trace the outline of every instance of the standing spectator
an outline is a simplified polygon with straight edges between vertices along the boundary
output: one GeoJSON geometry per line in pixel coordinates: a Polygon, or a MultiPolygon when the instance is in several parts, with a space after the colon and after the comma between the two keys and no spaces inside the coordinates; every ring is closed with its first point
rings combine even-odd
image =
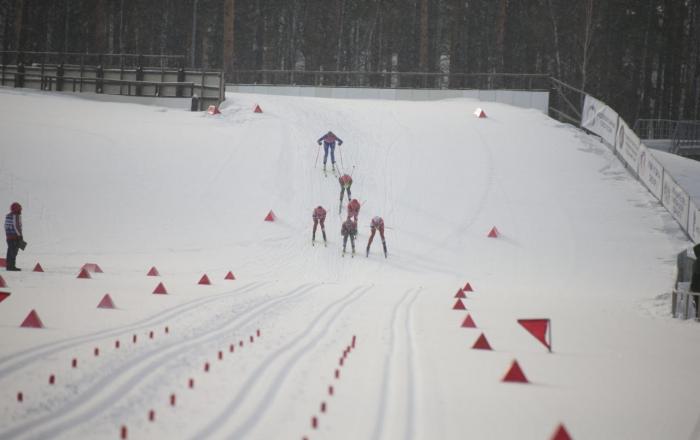
{"type": "Polygon", "coordinates": [[[700,244],[696,244],[693,249],[696,257],[696,259],[693,265],[693,269],[690,287],[690,291],[695,292],[700,292],[700,244]]]}
{"type": "Polygon", "coordinates": [[[19,203],[15,202],[10,206],[11,212],[6,215],[5,222],[5,227],[7,246],[6,265],[8,271],[19,271],[22,270],[16,267],[16,259],[19,249],[24,248],[25,244],[23,238],[21,217],[22,207],[19,203]]]}

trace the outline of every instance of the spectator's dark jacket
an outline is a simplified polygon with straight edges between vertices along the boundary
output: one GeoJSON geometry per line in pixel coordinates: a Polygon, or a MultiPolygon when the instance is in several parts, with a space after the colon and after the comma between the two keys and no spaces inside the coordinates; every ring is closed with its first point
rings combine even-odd
{"type": "Polygon", "coordinates": [[[694,292],[700,292],[700,244],[698,244],[694,247],[694,251],[696,258],[696,260],[693,266],[693,272],[691,281],[690,290],[694,292]]]}

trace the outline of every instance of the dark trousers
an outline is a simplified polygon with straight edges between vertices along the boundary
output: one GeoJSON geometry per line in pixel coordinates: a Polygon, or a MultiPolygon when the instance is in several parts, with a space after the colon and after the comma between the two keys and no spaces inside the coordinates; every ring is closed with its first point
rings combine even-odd
{"type": "Polygon", "coordinates": [[[322,232],[324,241],[326,241],[326,236],[324,224],[324,220],[314,219],[313,231],[312,236],[312,240],[315,240],[315,236],[318,224],[320,223],[320,225],[322,232]]]}
{"type": "Polygon", "coordinates": [[[344,192],[346,191],[348,196],[348,200],[351,200],[351,191],[350,187],[346,188],[341,185],[340,197],[340,201],[341,203],[343,202],[344,192]]]}
{"type": "Polygon", "coordinates": [[[6,257],[6,265],[7,269],[12,269],[16,268],[16,258],[19,250],[19,246],[20,240],[18,239],[7,239],[7,243],[8,247],[6,257]]]}
{"type": "Polygon", "coordinates": [[[329,151],[330,151],[331,160],[332,164],[335,164],[335,158],[334,154],[335,144],[336,143],[330,144],[324,142],[324,158],[323,160],[324,166],[327,162],[329,151]]]}
{"type": "Polygon", "coordinates": [[[343,251],[347,250],[346,249],[346,248],[348,237],[350,237],[351,245],[353,253],[355,250],[355,236],[353,235],[348,234],[343,236],[343,251]]]}
{"type": "Polygon", "coordinates": [[[368,249],[369,249],[371,245],[376,232],[378,228],[379,231],[382,242],[383,243],[385,243],[384,230],[384,226],[377,228],[376,227],[371,227],[371,233],[368,241],[367,248],[368,249]]]}

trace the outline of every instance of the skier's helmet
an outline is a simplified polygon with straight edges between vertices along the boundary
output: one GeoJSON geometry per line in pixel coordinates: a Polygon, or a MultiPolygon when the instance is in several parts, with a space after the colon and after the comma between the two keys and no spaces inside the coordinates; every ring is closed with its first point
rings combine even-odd
{"type": "Polygon", "coordinates": [[[16,214],[20,214],[22,210],[22,206],[17,202],[13,202],[15,203],[12,203],[10,208],[12,213],[16,214]]]}

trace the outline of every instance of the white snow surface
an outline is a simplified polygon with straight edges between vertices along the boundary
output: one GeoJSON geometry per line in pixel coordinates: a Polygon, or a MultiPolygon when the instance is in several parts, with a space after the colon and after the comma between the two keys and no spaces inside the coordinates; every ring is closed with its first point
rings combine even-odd
{"type": "Polygon", "coordinates": [[[676,254],[691,244],[672,218],[600,141],[537,111],[466,99],[425,102],[343,100],[228,94],[220,116],[135,104],[100,102],[75,96],[0,89],[0,206],[21,202],[27,248],[17,259],[22,272],[0,272],[11,295],[0,304],[0,439],[117,439],[125,426],[128,438],[373,439],[549,439],[561,423],[574,439],[688,439],[700,436],[700,329],[697,323],[670,318],[670,292],[674,283],[676,254]],[[338,179],[323,175],[316,140],[329,129],[345,141],[336,151],[339,167],[353,174],[352,195],[361,201],[357,255],[341,257],[338,179]],[[516,322],[524,318],[549,318],[552,326],[552,354],[516,322]],[[327,209],[328,246],[311,246],[311,212],[319,203],[327,209]],[[364,254],[371,216],[384,217],[389,255],[385,260],[377,236],[368,259],[364,254]],[[501,382],[516,359],[530,384],[501,382]],[[453,310],[455,292],[468,282],[474,289],[464,301],[468,311],[453,310]],[[36,309],[46,328],[19,328],[31,309],[36,309]],[[83,263],[96,263],[104,270],[88,279],[76,278],[83,263]],[[115,300],[116,310],[95,308],[106,292],[115,300]],[[471,349],[482,332],[494,350],[471,349]],[[479,328],[460,327],[468,313],[479,328]],[[168,289],[167,295],[151,294],[160,281],[168,289]],[[484,108],[487,119],[472,116],[476,107],[484,108]],[[206,273],[213,285],[197,284],[206,273]],[[277,221],[262,221],[271,209],[277,221]],[[486,237],[494,225],[502,235],[486,237]],[[154,265],[161,276],[145,276],[154,265]],[[31,271],[38,262],[46,272],[31,271]],[[223,280],[229,270],[237,280],[223,280]]]}

